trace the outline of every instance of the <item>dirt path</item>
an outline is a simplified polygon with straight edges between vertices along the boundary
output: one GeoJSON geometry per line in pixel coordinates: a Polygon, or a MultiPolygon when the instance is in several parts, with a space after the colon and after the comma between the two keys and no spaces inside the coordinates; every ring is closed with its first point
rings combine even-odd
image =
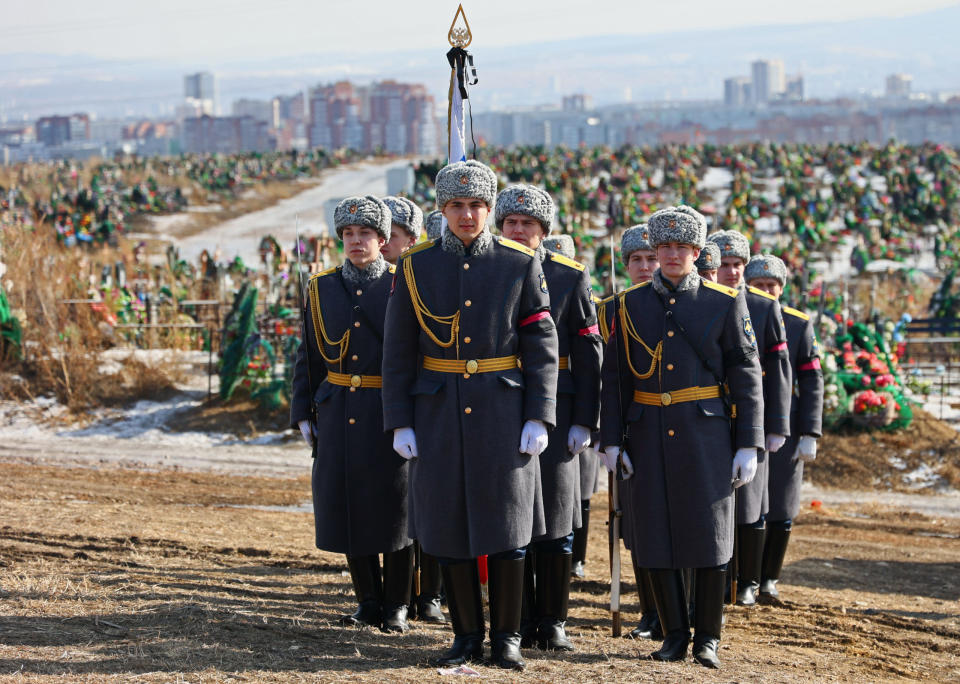
{"type": "MultiPolygon", "coordinates": [[[[313,548],[312,516],[299,505],[309,500],[309,458],[294,444],[274,446],[168,444],[160,438],[106,440],[74,435],[56,452],[3,439],[0,453],[0,677],[28,681],[406,681],[441,680],[428,661],[450,641],[449,628],[417,624],[403,636],[340,628],[336,617],[352,609],[352,592],[343,557],[313,548]]],[[[641,659],[655,644],[609,637],[604,511],[605,493],[595,495],[586,580],[573,585],[569,631],[578,648],[572,655],[527,651],[528,671],[520,677],[479,665],[483,678],[490,681],[852,681],[958,681],[960,671],[960,518],[913,513],[914,498],[874,503],[861,494],[821,491],[822,506],[800,514],[783,575],[781,605],[730,609],[721,650],[724,669],[711,673],[691,663],[659,664],[641,659]]],[[[632,573],[625,562],[624,607],[627,630],[636,618],[632,573]]]]}
{"type": "Polygon", "coordinates": [[[260,240],[267,235],[272,235],[285,247],[294,243],[296,234],[296,216],[300,218],[301,231],[306,235],[326,234],[326,219],[324,205],[329,200],[355,195],[385,195],[387,191],[386,174],[388,169],[410,164],[409,160],[399,160],[389,163],[360,163],[324,173],[319,184],[262,210],[248,213],[220,224],[215,225],[177,241],[183,258],[193,262],[203,249],[221,248],[221,259],[228,261],[239,255],[248,263],[258,263],[258,248],[260,240]]]}

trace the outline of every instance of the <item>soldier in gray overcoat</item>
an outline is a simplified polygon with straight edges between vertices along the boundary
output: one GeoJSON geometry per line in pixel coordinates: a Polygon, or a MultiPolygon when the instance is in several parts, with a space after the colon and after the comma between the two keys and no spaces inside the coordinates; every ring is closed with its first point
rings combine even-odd
{"type": "MultiPolygon", "coordinates": [[[[809,314],[787,306],[782,306],[787,335],[789,356],[794,378],[790,411],[791,433],[783,447],[770,455],[768,492],[769,507],[761,573],[760,596],[776,598],[780,595],[776,586],[779,579],[792,527],[792,518],[798,514],[804,463],[816,459],[817,441],[821,437],[824,388],[818,344],[809,314]]],[[[787,279],[787,269],[782,260],[772,254],[753,257],[745,270],[744,278],[750,285],[780,299],[787,279]]]]}
{"type": "Polygon", "coordinates": [[[413,202],[405,197],[393,196],[382,198],[392,215],[390,238],[381,250],[384,259],[389,263],[395,265],[402,253],[414,246],[419,239],[423,229],[423,214],[421,209],[413,202]]]}
{"type": "MultiPolygon", "coordinates": [[[[591,496],[599,490],[599,458],[594,448],[600,433],[596,429],[591,435],[591,445],[579,453],[578,459],[580,482],[580,507],[581,525],[574,530],[572,549],[572,561],[571,574],[572,578],[584,579],[587,546],[591,509],[591,496]]],[[[556,252],[571,259],[575,259],[576,253],[573,238],[568,234],[549,235],[542,243],[547,250],[556,252]]],[[[595,305],[600,304],[600,299],[593,295],[592,299],[595,305]]]]}
{"type": "Polygon", "coordinates": [[[412,460],[410,486],[410,531],[426,552],[439,557],[456,640],[437,663],[456,664],[481,657],[484,631],[476,557],[488,554],[493,661],[501,667],[523,669],[519,631],[524,549],[533,538],[546,534],[540,480],[539,455],[547,447],[547,429],[555,424],[558,363],[557,331],[549,311],[547,280],[533,251],[509,240],[494,238],[484,224],[496,196],[497,178],[491,169],[473,160],[446,165],[436,176],[437,202],[449,224],[439,240],[424,243],[402,255],[387,313],[383,403],[385,429],[394,432],[394,450],[412,460]]]}
{"type": "MultiPolygon", "coordinates": [[[[649,282],[659,265],[657,254],[649,240],[649,227],[645,224],[639,224],[625,230],[621,238],[621,259],[625,266],[632,285],[649,282]]],[[[638,563],[637,556],[630,548],[633,568],[637,586],[638,604],[641,616],[639,624],[624,636],[628,638],[660,640],[663,636],[647,570],[638,563]]],[[[608,338],[614,311],[611,297],[602,305],[604,325],[607,332],[604,338],[608,338]]],[[[615,486],[619,487],[621,510],[628,506],[631,498],[625,494],[631,485],[632,479],[616,481],[615,486]]],[[[630,516],[624,513],[621,525],[622,534],[626,545],[630,549],[629,534],[626,530],[630,516]]],[[[685,572],[685,584],[689,583],[689,572],[685,572]]]]}
{"type": "Polygon", "coordinates": [[[540,457],[542,495],[544,506],[546,533],[535,539],[528,550],[524,603],[528,616],[521,630],[524,647],[535,642],[544,650],[574,650],[564,630],[567,617],[572,559],[573,530],[581,526],[579,456],[589,445],[592,431],[599,428],[600,371],[602,343],[591,293],[590,272],[580,263],[559,253],[546,250],[542,241],[550,234],[554,211],[553,199],[543,190],[533,185],[507,186],[496,199],[495,223],[504,236],[533,250],[543,269],[550,294],[550,312],[557,329],[559,348],[559,371],[556,400],[556,426],[549,438],[548,447],[540,457]]]}
{"type": "Polygon", "coordinates": [[[732,229],[711,234],[708,239],[717,245],[721,254],[721,263],[718,272],[718,283],[740,290],[744,295],[757,341],[763,375],[765,450],[760,457],[757,476],[751,484],[742,488],[737,497],[738,551],[737,567],[739,572],[736,601],[739,605],[755,605],[760,583],[767,506],[768,454],[781,448],[790,432],[789,412],[792,389],[792,373],[789,360],[786,332],[778,300],[761,290],[746,286],[743,280],[743,271],[750,258],[750,244],[742,234],[732,229]]]}
{"type": "MultiPolygon", "coordinates": [[[[439,566],[436,558],[426,553],[415,543],[414,547],[416,576],[411,589],[410,617],[429,622],[446,622],[441,607],[441,599],[442,585],[439,566]]],[[[391,213],[391,229],[390,238],[381,250],[386,261],[394,266],[403,253],[415,245],[423,232],[424,219],[422,210],[408,198],[397,196],[389,196],[382,199],[391,213]]]]}
{"type": "Polygon", "coordinates": [[[696,575],[694,658],[707,667],[719,667],[717,652],[721,629],[725,568],[733,552],[734,488],[751,480],[756,472],[758,450],[763,448],[761,369],[746,302],[737,290],[702,280],[693,267],[706,236],[706,220],[693,209],[683,206],[659,210],[648,219],[650,243],[657,248],[660,266],[650,282],[631,287],[614,300],[615,312],[604,357],[601,408],[601,440],[606,468],[620,470],[631,483],[623,495],[629,497],[627,533],[639,566],[647,568],[665,639],[654,659],[683,660],[689,643],[689,616],[684,594],[682,569],[694,567],[696,575]],[[733,436],[729,404],[736,404],[733,436]]]}
{"type": "Polygon", "coordinates": [[[370,196],[345,198],[334,211],[337,234],[343,240],[347,262],[310,277],[303,335],[294,372],[290,420],[313,446],[312,484],[317,548],[346,555],[359,607],[346,621],[358,625],[374,625],[386,631],[405,631],[412,572],[412,542],[407,530],[407,499],[408,463],[393,451],[390,439],[382,431],[381,364],[383,353],[383,329],[393,270],[378,252],[390,232],[390,211],[382,201],[370,196]],[[379,553],[384,553],[383,577],[380,570],[379,553]]]}

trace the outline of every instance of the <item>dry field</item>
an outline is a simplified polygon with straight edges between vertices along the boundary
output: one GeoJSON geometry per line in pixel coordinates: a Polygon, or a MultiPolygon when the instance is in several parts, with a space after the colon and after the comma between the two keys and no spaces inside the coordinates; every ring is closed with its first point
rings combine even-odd
{"type": "MultiPolygon", "coordinates": [[[[309,500],[309,480],[236,476],[174,470],[148,472],[124,468],[67,468],[38,463],[3,462],[0,473],[0,678],[12,681],[405,681],[444,680],[428,662],[452,638],[447,627],[418,624],[405,636],[341,628],[336,617],[352,609],[352,591],[343,558],[313,549],[311,514],[282,509],[309,500]]],[[[782,605],[730,609],[721,650],[724,666],[718,673],[705,670],[692,662],[661,664],[642,659],[655,644],[609,637],[605,531],[602,519],[591,527],[587,580],[573,585],[569,629],[578,649],[569,655],[527,651],[528,669],[521,675],[478,665],[483,679],[491,681],[845,681],[960,681],[960,518],[934,518],[863,504],[802,512],[784,570],[782,605]]],[[[625,562],[625,624],[628,630],[636,618],[632,575],[625,562]]],[[[604,493],[594,497],[595,511],[605,510],[604,493]]]]}

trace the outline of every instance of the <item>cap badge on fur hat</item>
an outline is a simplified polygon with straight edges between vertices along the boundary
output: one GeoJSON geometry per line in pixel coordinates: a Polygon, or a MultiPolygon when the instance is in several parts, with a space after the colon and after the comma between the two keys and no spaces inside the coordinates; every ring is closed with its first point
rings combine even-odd
{"type": "Polygon", "coordinates": [[[352,204],[348,209],[349,213],[354,214],[357,212],[358,208],[356,204],[352,204]]]}
{"type": "Polygon", "coordinates": [[[676,220],[671,219],[670,221],[669,219],[668,226],[670,228],[675,228],[677,224],[676,221],[676,220]]]}
{"type": "Polygon", "coordinates": [[[769,264],[764,263],[763,266],[763,270],[765,271],[769,271],[769,264]]]}
{"type": "Polygon", "coordinates": [[[459,183],[462,185],[467,185],[469,182],[468,176],[464,175],[461,175],[459,179],[459,183]]]}
{"type": "Polygon", "coordinates": [[[708,254],[705,254],[705,262],[708,264],[712,263],[712,255],[708,254]]]}

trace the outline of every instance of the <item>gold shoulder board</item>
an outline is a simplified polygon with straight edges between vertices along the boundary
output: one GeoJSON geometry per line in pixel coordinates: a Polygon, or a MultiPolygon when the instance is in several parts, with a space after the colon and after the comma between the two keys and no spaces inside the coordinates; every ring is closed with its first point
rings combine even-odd
{"type": "Polygon", "coordinates": [[[315,274],[311,275],[310,280],[316,279],[333,273],[337,270],[338,266],[334,266],[315,274]]]}
{"type": "Polygon", "coordinates": [[[702,285],[719,292],[726,294],[732,298],[736,297],[738,293],[737,289],[728,287],[708,280],[702,280],[702,285]]]}
{"type": "Polygon", "coordinates": [[[792,315],[806,321],[810,320],[810,316],[806,313],[788,306],[782,306],[782,312],[792,315]]]}
{"type": "Polygon", "coordinates": [[[400,258],[404,258],[429,248],[435,244],[436,240],[425,240],[404,252],[400,256],[400,258]]]}
{"type": "Polygon", "coordinates": [[[645,282],[634,285],[626,289],[620,293],[621,297],[627,293],[632,291],[649,285],[651,281],[645,281],[645,282]]]}
{"type": "Polygon", "coordinates": [[[748,286],[749,291],[753,293],[775,301],[778,299],[770,294],[764,291],[754,287],[748,286]]]}
{"type": "Polygon", "coordinates": [[[551,260],[582,272],[585,268],[584,265],[563,255],[555,253],[550,253],[551,260]]]}
{"type": "Polygon", "coordinates": [[[499,243],[504,246],[514,249],[530,256],[534,256],[534,251],[526,246],[507,238],[501,237],[499,243]]]}

